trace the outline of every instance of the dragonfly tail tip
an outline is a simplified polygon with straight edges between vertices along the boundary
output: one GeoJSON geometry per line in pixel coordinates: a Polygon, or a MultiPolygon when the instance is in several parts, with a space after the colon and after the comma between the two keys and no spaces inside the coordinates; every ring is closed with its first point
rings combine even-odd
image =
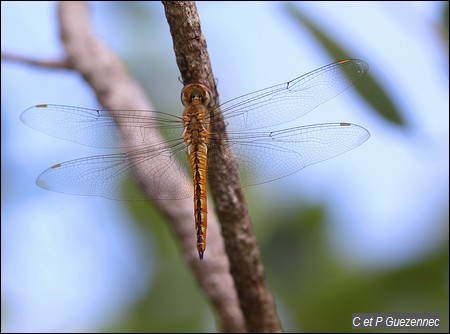
{"type": "Polygon", "coordinates": [[[203,251],[200,250],[198,251],[200,260],[203,260],[203,251]]]}

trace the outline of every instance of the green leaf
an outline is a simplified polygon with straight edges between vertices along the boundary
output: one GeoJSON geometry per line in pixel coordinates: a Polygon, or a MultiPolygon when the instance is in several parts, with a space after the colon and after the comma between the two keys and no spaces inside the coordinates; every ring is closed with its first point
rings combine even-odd
{"type": "MultiPolygon", "coordinates": [[[[380,84],[369,73],[355,85],[355,89],[376,112],[385,119],[392,123],[399,125],[405,125],[405,122],[400,113],[395,106],[393,102],[380,84]]],[[[320,42],[327,51],[336,61],[348,58],[353,58],[352,53],[345,49],[334,41],[332,37],[326,33],[318,26],[311,21],[295,6],[289,3],[284,6],[285,12],[293,18],[299,25],[307,27],[311,32],[320,42]]]]}

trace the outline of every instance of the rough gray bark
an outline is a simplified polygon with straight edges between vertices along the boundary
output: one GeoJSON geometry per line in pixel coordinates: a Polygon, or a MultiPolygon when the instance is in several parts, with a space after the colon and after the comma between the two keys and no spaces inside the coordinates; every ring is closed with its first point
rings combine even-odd
{"type": "MultiPolygon", "coordinates": [[[[209,154],[209,180],[215,205],[225,243],[226,251],[230,260],[231,271],[239,297],[239,301],[246,321],[247,331],[252,332],[281,332],[281,327],[276,313],[274,301],[265,280],[264,271],[244,196],[239,186],[239,179],[235,164],[224,158],[233,156],[226,145],[210,149],[209,154]]],[[[173,41],[176,58],[184,83],[202,82],[210,87],[215,98],[218,103],[218,95],[215,87],[213,74],[206,46],[206,42],[201,30],[200,22],[194,1],[183,1],[177,2],[163,1],[173,41]]],[[[217,131],[225,141],[226,137],[225,128],[220,111],[216,111],[212,116],[214,125],[211,131],[217,131]]],[[[212,242],[208,240],[208,248],[212,242]]]]}

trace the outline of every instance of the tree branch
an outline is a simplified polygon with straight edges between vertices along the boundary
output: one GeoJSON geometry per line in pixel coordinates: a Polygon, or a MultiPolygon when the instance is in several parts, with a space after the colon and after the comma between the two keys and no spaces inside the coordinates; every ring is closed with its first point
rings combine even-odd
{"type": "Polygon", "coordinates": [[[12,61],[22,63],[39,67],[50,68],[68,69],[72,69],[69,63],[65,60],[41,60],[35,59],[21,55],[6,52],[2,52],[1,57],[2,60],[12,61]]]}
{"type": "MultiPolygon", "coordinates": [[[[231,271],[239,297],[240,305],[244,314],[248,332],[281,332],[281,327],[276,312],[274,302],[265,280],[264,271],[244,196],[239,187],[239,180],[235,162],[231,163],[225,157],[233,156],[226,144],[219,147],[213,147],[208,151],[209,161],[209,180],[215,203],[215,207],[220,223],[227,253],[230,259],[231,271]]],[[[215,85],[205,39],[201,31],[200,22],[194,1],[183,1],[179,2],[163,1],[173,41],[176,58],[184,83],[203,82],[211,88],[216,101],[218,96],[215,85]]],[[[225,126],[220,111],[215,109],[213,117],[212,131],[218,132],[226,141],[225,126]]]]}
{"type": "MultiPolygon", "coordinates": [[[[71,67],[80,73],[95,92],[100,103],[106,109],[118,110],[137,109],[153,110],[152,106],[142,91],[127,73],[124,66],[110,50],[94,36],[89,19],[88,8],[85,2],[61,2],[58,9],[59,15],[61,39],[64,45],[68,61],[71,67]]],[[[216,309],[222,330],[228,332],[241,332],[245,330],[244,323],[238,300],[229,271],[229,262],[224,253],[223,242],[216,219],[211,214],[208,237],[211,243],[208,248],[209,256],[203,261],[199,261],[195,247],[195,235],[192,199],[178,201],[158,201],[154,203],[167,218],[180,243],[183,256],[194,274],[198,282],[216,309]]],[[[143,180],[146,171],[137,168],[133,171],[138,180],[143,180]]],[[[140,182],[144,190],[150,198],[155,198],[152,188],[140,182]]],[[[167,191],[175,191],[177,180],[168,183],[167,191]]],[[[130,134],[125,134],[124,138],[131,138],[130,134]]],[[[166,175],[176,175],[169,172],[166,175]]]]}

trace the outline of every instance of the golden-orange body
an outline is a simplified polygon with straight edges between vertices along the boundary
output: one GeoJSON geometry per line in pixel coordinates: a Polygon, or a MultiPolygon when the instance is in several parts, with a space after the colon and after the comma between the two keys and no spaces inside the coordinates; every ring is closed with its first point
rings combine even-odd
{"type": "Polygon", "coordinates": [[[182,117],[183,127],[184,125],[183,139],[188,146],[189,161],[193,176],[194,196],[194,208],[195,226],[197,237],[197,249],[201,260],[206,247],[207,213],[207,160],[209,136],[209,111],[207,107],[211,104],[211,100],[208,86],[201,84],[189,84],[184,87],[181,93],[181,98],[182,102],[185,107],[182,117]]]}

